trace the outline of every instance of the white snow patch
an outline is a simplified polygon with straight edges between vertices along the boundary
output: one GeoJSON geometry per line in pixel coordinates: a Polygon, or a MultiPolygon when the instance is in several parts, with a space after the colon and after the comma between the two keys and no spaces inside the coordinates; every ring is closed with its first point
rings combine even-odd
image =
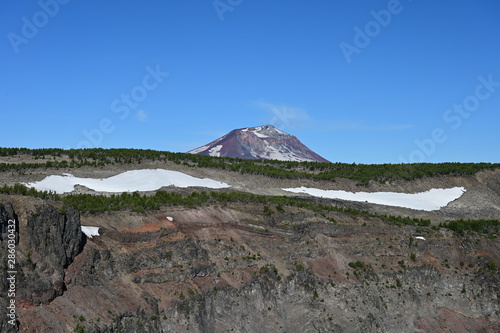
{"type": "Polygon", "coordinates": [[[266,152],[268,155],[267,157],[271,159],[279,160],[284,161],[299,161],[297,162],[306,161],[311,161],[311,160],[304,158],[300,157],[292,152],[288,151],[289,152],[283,152],[272,146],[268,146],[267,148],[266,146],[266,152]]]}
{"type": "Polygon", "coordinates": [[[196,154],[197,154],[206,150],[209,146],[210,145],[207,145],[200,147],[192,150],[187,153],[196,154]]]}
{"type": "Polygon", "coordinates": [[[268,146],[266,150],[270,159],[281,160],[285,161],[288,160],[294,160],[292,155],[291,154],[287,154],[282,152],[276,148],[272,146],[268,146]]]}
{"type": "Polygon", "coordinates": [[[266,228],[265,227],[251,224],[247,224],[250,226],[256,228],[265,230],[266,228]]]}
{"type": "Polygon", "coordinates": [[[99,233],[99,227],[85,226],[81,226],[81,231],[89,238],[93,238],[93,236],[100,236],[99,233]]]}
{"type": "Polygon", "coordinates": [[[269,136],[261,133],[259,133],[262,129],[262,127],[258,127],[253,131],[250,132],[254,133],[257,137],[262,138],[269,138],[269,136]]]}
{"type": "Polygon", "coordinates": [[[256,131],[253,131],[253,132],[257,137],[262,138],[269,138],[269,136],[267,135],[262,134],[256,131]]]}
{"type": "Polygon", "coordinates": [[[68,193],[73,191],[75,185],[82,185],[99,192],[120,192],[151,191],[156,190],[164,186],[172,186],[184,188],[196,186],[217,189],[231,187],[228,184],[207,178],[202,179],[190,176],[180,172],[161,169],[144,169],[140,170],[131,170],[105,179],[83,178],[72,176],[51,175],[40,181],[31,183],[26,183],[26,187],[32,187],[41,191],[54,191],[59,194],[68,193]]]}
{"type": "Polygon", "coordinates": [[[278,132],[278,133],[283,135],[287,135],[288,134],[282,131],[277,128],[275,128],[276,132],[278,132]]]}
{"type": "Polygon", "coordinates": [[[416,236],[415,239],[424,240],[425,240],[425,237],[420,236],[416,236]]]}
{"type": "Polygon", "coordinates": [[[172,222],[173,221],[173,217],[167,216],[166,215],[167,220],[172,222]]]}
{"type": "Polygon", "coordinates": [[[339,199],[362,202],[366,201],[371,203],[408,208],[427,211],[438,210],[445,206],[452,201],[458,198],[466,191],[464,187],[456,187],[445,189],[432,189],[424,192],[412,194],[389,192],[377,192],[373,193],[361,192],[355,192],[357,193],[335,190],[324,190],[313,188],[299,187],[301,188],[283,188],[283,190],[295,193],[305,193],[314,196],[326,198],[339,199]]]}
{"type": "Polygon", "coordinates": [[[220,157],[220,151],[223,147],[223,145],[218,145],[212,148],[208,151],[210,156],[220,157]]]}
{"type": "Polygon", "coordinates": [[[216,140],[214,141],[217,142],[218,142],[226,138],[227,136],[227,134],[223,136],[216,140]]]}

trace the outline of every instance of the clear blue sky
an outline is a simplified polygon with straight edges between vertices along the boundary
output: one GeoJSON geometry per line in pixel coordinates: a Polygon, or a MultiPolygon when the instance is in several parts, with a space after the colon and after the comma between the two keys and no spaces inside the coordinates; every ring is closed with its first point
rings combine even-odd
{"type": "Polygon", "coordinates": [[[0,87],[0,147],[46,147],[74,148],[86,146],[140,148],[183,152],[207,143],[235,128],[272,124],[296,136],[310,148],[331,161],[364,163],[437,162],[500,162],[500,2],[494,0],[434,1],[427,0],[375,1],[288,0],[150,1],[108,1],[58,0],[24,1],[4,0],[0,5],[1,64],[0,87]]]}

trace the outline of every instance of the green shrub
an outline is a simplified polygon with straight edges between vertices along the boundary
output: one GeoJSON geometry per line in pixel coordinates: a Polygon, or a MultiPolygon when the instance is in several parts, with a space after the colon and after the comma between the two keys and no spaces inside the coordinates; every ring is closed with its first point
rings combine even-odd
{"type": "Polygon", "coordinates": [[[265,205],[263,208],[263,212],[268,215],[272,215],[274,212],[269,206],[265,205]]]}
{"type": "Polygon", "coordinates": [[[85,166],[103,166],[114,163],[126,164],[135,163],[141,163],[145,160],[156,161],[170,161],[192,167],[199,167],[220,169],[247,174],[257,174],[279,179],[310,179],[334,181],[338,178],[344,178],[356,180],[359,186],[366,186],[371,181],[385,182],[401,179],[410,180],[433,176],[448,175],[471,175],[483,170],[489,170],[500,167],[500,164],[482,163],[436,163],[394,164],[358,164],[280,161],[276,160],[253,160],[207,156],[184,153],[175,153],[163,151],[132,149],[104,149],[100,148],[63,150],[57,149],[0,148],[0,156],[13,156],[21,154],[31,155],[35,159],[66,156],[69,161],[50,161],[39,163],[0,163],[0,171],[7,170],[20,170],[32,168],[73,168],[85,166]]]}
{"type": "Polygon", "coordinates": [[[467,232],[474,232],[487,234],[490,233],[498,233],[500,229],[500,220],[467,220],[459,219],[461,220],[456,220],[441,224],[442,226],[455,232],[463,235],[467,232]]]}
{"type": "Polygon", "coordinates": [[[364,263],[360,261],[355,261],[357,262],[349,262],[348,265],[352,268],[356,269],[358,268],[362,268],[366,265],[364,263]]]}
{"type": "Polygon", "coordinates": [[[75,332],[78,333],[84,333],[85,331],[85,327],[80,325],[81,324],[77,324],[77,326],[75,328],[75,332]]]}
{"type": "Polygon", "coordinates": [[[497,270],[497,266],[495,262],[491,261],[489,261],[485,263],[486,267],[491,270],[493,271],[497,270]]]}

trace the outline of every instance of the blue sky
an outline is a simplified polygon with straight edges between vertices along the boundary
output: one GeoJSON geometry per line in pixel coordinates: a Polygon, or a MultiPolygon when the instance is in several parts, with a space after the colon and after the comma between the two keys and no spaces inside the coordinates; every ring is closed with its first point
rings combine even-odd
{"type": "Polygon", "coordinates": [[[436,1],[423,0],[359,1],[303,0],[115,1],[52,0],[30,1],[5,0],[0,5],[0,45],[1,53],[0,98],[0,147],[118,147],[186,151],[209,142],[236,128],[270,124],[296,136],[310,148],[331,161],[353,163],[445,162],[500,162],[500,19],[500,2],[492,0],[436,1]]]}

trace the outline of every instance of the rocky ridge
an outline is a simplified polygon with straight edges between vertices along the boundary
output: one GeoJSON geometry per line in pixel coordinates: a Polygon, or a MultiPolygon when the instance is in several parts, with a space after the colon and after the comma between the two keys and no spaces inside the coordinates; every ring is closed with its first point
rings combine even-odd
{"type": "MultiPolygon", "coordinates": [[[[139,213],[126,210],[89,214],[64,206],[62,201],[17,195],[0,194],[0,258],[5,266],[7,253],[7,220],[16,220],[17,272],[17,327],[9,326],[5,316],[0,317],[0,331],[39,332],[328,332],[498,332],[500,328],[498,232],[459,234],[438,226],[441,222],[457,218],[500,219],[500,169],[481,171],[473,175],[426,177],[410,181],[370,182],[365,186],[358,186],[356,181],[341,178],[331,181],[304,179],[282,179],[159,161],[143,160],[137,163],[107,165],[99,167],[14,169],[0,173],[0,185],[41,180],[48,175],[70,173],[81,177],[106,178],[127,170],[164,168],[184,172],[193,176],[224,181],[233,187],[217,191],[274,196],[287,195],[281,188],[298,186],[368,192],[387,191],[414,193],[437,187],[465,186],[466,193],[443,209],[430,212],[357,202],[321,199],[307,196],[294,196],[308,204],[343,207],[343,211],[324,211],[291,205],[245,203],[241,201],[211,202],[202,207],[165,206],[139,213]],[[380,214],[430,219],[431,226],[402,225],[362,211],[380,214]],[[89,239],[80,232],[81,225],[99,227],[100,236],[89,239]]],[[[7,300],[6,268],[2,267],[0,307],[5,308],[7,300]]],[[[164,191],[187,195],[207,189],[164,187],[164,191]]],[[[76,186],[76,192],[100,195],[111,195],[76,186]]],[[[6,160],[30,161],[28,157],[13,156],[6,160]]]]}
{"type": "MultiPolygon", "coordinates": [[[[36,199],[2,195],[0,210],[2,229],[6,219],[17,219],[19,226],[18,259],[19,265],[18,332],[225,332],[261,332],[270,330],[277,332],[434,332],[453,327],[455,332],[479,331],[494,332],[500,328],[500,276],[494,265],[500,262],[497,240],[478,234],[458,235],[446,230],[411,226],[400,227],[379,219],[344,213],[319,214],[302,208],[272,206],[263,211],[260,205],[229,204],[195,208],[171,207],[145,214],[118,212],[79,216],[76,211],[63,211],[57,202],[46,202],[36,199]],[[81,224],[99,226],[101,236],[88,239],[77,230],[81,224]],[[417,235],[425,237],[425,241],[415,239],[417,235]]],[[[2,320],[2,330],[6,331],[7,324],[2,320]]]]}

